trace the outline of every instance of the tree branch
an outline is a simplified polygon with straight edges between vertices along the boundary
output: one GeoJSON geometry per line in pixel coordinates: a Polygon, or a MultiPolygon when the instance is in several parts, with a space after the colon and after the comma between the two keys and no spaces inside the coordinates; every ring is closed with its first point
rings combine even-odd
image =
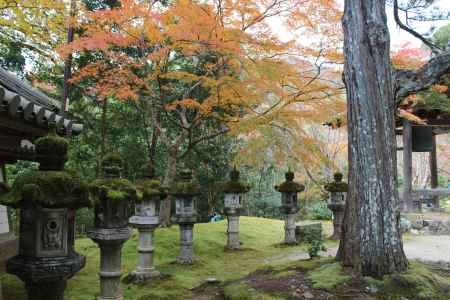
{"type": "Polygon", "coordinates": [[[446,51],[432,58],[428,63],[418,70],[395,70],[395,77],[396,81],[395,90],[395,95],[396,103],[399,104],[405,97],[423,90],[440,81],[444,75],[450,74],[450,51],[446,51]]]}
{"type": "Polygon", "coordinates": [[[442,50],[442,49],[432,43],[427,39],[417,32],[404,24],[402,22],[400,19],[399,14],[398,0],[394,0],[394,17],[395,21],[400,28],[406,31],[423,42],[426,45],[434,52],[438,51],[438,52],[442,50]]]}

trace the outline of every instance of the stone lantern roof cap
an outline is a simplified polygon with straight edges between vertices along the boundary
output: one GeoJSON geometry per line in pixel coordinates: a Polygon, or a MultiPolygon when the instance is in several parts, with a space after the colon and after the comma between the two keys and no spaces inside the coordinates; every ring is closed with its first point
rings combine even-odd
{"type": "Polygon", "coordinates": [[[246,193],[250,190],[249,186],[246,185],[239,181],[240,176],[240,172],[235,167],[230,173],[230,181],[226,182],[222,187],[222,191],[226,193],[246,193]]]}
{"type": "Polygon", "coordinates": [[[37,159],[40,163],[39,170],[32,170],[25,172],[17,177],[11,189],[6,187],[0,197],[0,203],[4,205],[19,208],[24,208],[36,206],[40,206],[46,208],[78,208],[91,206],[88,186],[76,173],[72,172],[64,171],[64,165],[67,159],[68,144],[67,140],[57,135],[54,126],[53,131],[43,137],[37,139],[35,143],[37,159]]]}
{"type": "Polygon", "coordinates": [[[341,182],[343,178],[343,174],[339,172],[335,172],[337,173],[334,173],[333,177],[336,183],[337,182],[341,182]]]}
{"type": "Polygon", "coordinates": [[[295,175],[292,171],[287,171],[289,172],[285,173],[285,179],[287,180],[279,185],[275,186],[275,188],[278,192],[285,193],[295,193],[302,192],[305,188],[305,186],[301,184],[294,181],[295,175]]]}
{"type": "Polygon", "coordinates": [[[101,164],[103,175],[105,177],[121,177],[122,172],[124,165],[124,161],[122,157],[119,154],[115,153],[107,153],[103,158],[101,164]]]}
{"type": "Polygon", "coordinates": [[[129,180],[122,178],[102,178],[94,181],[90,186],[91,197],[94,204],[99,203],[101,199],[105,199],[109,201],[136,201],[137,197],[137,192],[136,188],[129,180]]]}
{"type": "Polygon", "coordinates": [[[123,158],[118,153],[110,153],[105,155],[102,161],[103,178],[95,180],[90,186],[91,197],[94,204],[99,203],[102,199],[110,201],[135,201],[137,197],[136,187],[128,180],[124,178],[121,178],[121,173],[123,168],[124,162],[123,158]]]}
{"type": "Polygon", "coordinates": [[[63,170],[64,165],[68,158],[67,154],[69,145],[66,139],[57,135],[56,130],[55,124],[50,124],[51,131],[46,135],[37,139],[34,143],[35,145],[35,151],[37,160],[40,164],[40,170],[63,170]]]}
{"type": "Polygon", "coordinates": [[[151,178],[145,178],[141,180],[135,181],[135,185],[138,191],[138,195],[137,199],[138,201],[154,199],[164,199],[167,195],[167,188],[162,185],[160,180],[155,177],[151,178]]]}
{"type": "Polygon", "coordinates": [[[329,192],[347,192],[348,190],[348,185],[347,183],[342,181],[343,177],[343,174],[339,172],[336,172],[333,177],[334,177],[334,181],[332,182],[327,183],[325,186],[325,190],[326,190],[329,192]]]}
{"type": "Polygon", "coordinates": [[[201,187],[197,181],[197,180],[193,179],[192,171],[184,168],[178,171],[177,177],[175,181],[171,186],[167,188],[167,194],[171,195],[184,196],[195,196],[201,194],[201,187]]]}
{"type": "Polygon", "coordinates": [[[12,187],[5,193],[0,195],[0,203],[4,205],[16,208],[24,208],[36,206],[40,206],[46,208],[78,208],[91,206],[88,184],[82,181],[78,175],[67,171],[41,170],[32,170],[22,174],[16,178],[12,187]]]}

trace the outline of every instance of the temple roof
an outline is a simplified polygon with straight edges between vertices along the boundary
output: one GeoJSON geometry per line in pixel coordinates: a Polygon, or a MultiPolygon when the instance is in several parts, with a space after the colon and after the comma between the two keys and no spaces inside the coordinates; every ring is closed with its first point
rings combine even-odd
{"type": "Polygon", "coordinates": [[[36,139],[45,135],[49,132],[50,128],[56,128],[57,133],[61,135],[75,135],[80,133],[83,129],[83,125],[72,121],[71,119],[61,113],[60,102],[51,98],[27,84],[0,67],[0,163],[13,163],[18,160],[36,160],[34,147],[31,143],[36,139]]]}
{"type": "MultiPolygon", "coordinates": [[[[55,123],[58,133],[63,134],[79,134],[83,128],[82,124],[78,124],[69,119],[61,115],[61,102],[51,98],[12,75],[0,67],[0,118],[4,117],[11,120],[18,120],[22,123],[36,127],[40,129],[47,130],[50,123],[55,123]]],[[[18,131],[26,131],[26,128],[24,128],[18,131]]],[[[14,124],[10,124],[10,127],[14,127],[14,124]]]]}

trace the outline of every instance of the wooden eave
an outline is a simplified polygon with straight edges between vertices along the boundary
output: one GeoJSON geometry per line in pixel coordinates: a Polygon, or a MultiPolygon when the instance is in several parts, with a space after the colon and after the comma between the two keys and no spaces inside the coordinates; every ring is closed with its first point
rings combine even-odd
{"type": "Polygon", "coordinates": [[[50,123],[54,123],[58,133],[65,135],[75,135],[80,133],[83,128],[82,124],[74,123],[71,119],[64,117],[60,114],[59,103],[55,100],[50,98],[44,94],[18,79],[4,70],[0,68],[0,130],[6,129],[16,131],[20,134],[27,134],[31,136],[41,136],[48,131],[50,123]]]}
{"type": "Polygon", "coordinates": [[[48,133],[51,124],[55,124],[57,133],[64,135],[76,135],[82,132],[83,126],[60,114],[57,101],[34,89],[7,72],[0,68],[0,163],[13,163],[19,159],[28,160],[34,160],[34,149],[31,147],[24,147],[21,141],[26,140],[32,142],[37,138],[42,136],[48,133]]]}

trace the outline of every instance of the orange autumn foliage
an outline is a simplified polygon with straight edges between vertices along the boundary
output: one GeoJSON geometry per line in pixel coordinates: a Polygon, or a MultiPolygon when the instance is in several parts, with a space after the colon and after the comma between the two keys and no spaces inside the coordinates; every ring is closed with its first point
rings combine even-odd
{"type": "Polygon", "coordinates": [[[398,69],[415,69],[419,68],[425,64],[428,60],[430,53],[429,51],[420,48],[414,47],[410,42],[406,42],[401,45],[399,49],[395,51],[391,54],[391,60],[394,66],[398,69]]]}
{"type": "MultiPolygon", "coordinates": [[[[96,82],[85,91],[100,98],[115,97],[119,99],[149,101],[151,109],[162,110],[179,120],[185,130],[203,126],[207,120],[217,120],[229,129],[230,133],[240,137],[246,141],[241,153],[263,153],[274,146],[276,159],[281,164],[294,152],[305,157],[304,164],[323,159],[317,144],[322,142],[311,134],[307,127],[324,123],[345,111],[340,67],[336,64],[342,62],[340,21],[341,14],[334,0],[227,0],[201,1],[177,0],[166,7],[150,1],[123,0],[118,8],[95,11],[81,11],[76,21],[83,32],[73,43],[58,50],[61,55],[86,51],[96,53],[97,60],[79,69],[73,78],[73,82],[91,80],[96,82]],[[194,94],[199,88],[208,91],[207,96],[197,98],[194,94]],[[288,132],[288,142],[277,142],[288,132]],[[196,69],[201,64],[202,73],[196,69]],[[178,97],[166,97],[175,93],[178,97]]],[[[155,126],[161,126],[153,110],[150,115],[155,126]]],[[[246,163],[253,163],[250,158],[246,163]]]]}

